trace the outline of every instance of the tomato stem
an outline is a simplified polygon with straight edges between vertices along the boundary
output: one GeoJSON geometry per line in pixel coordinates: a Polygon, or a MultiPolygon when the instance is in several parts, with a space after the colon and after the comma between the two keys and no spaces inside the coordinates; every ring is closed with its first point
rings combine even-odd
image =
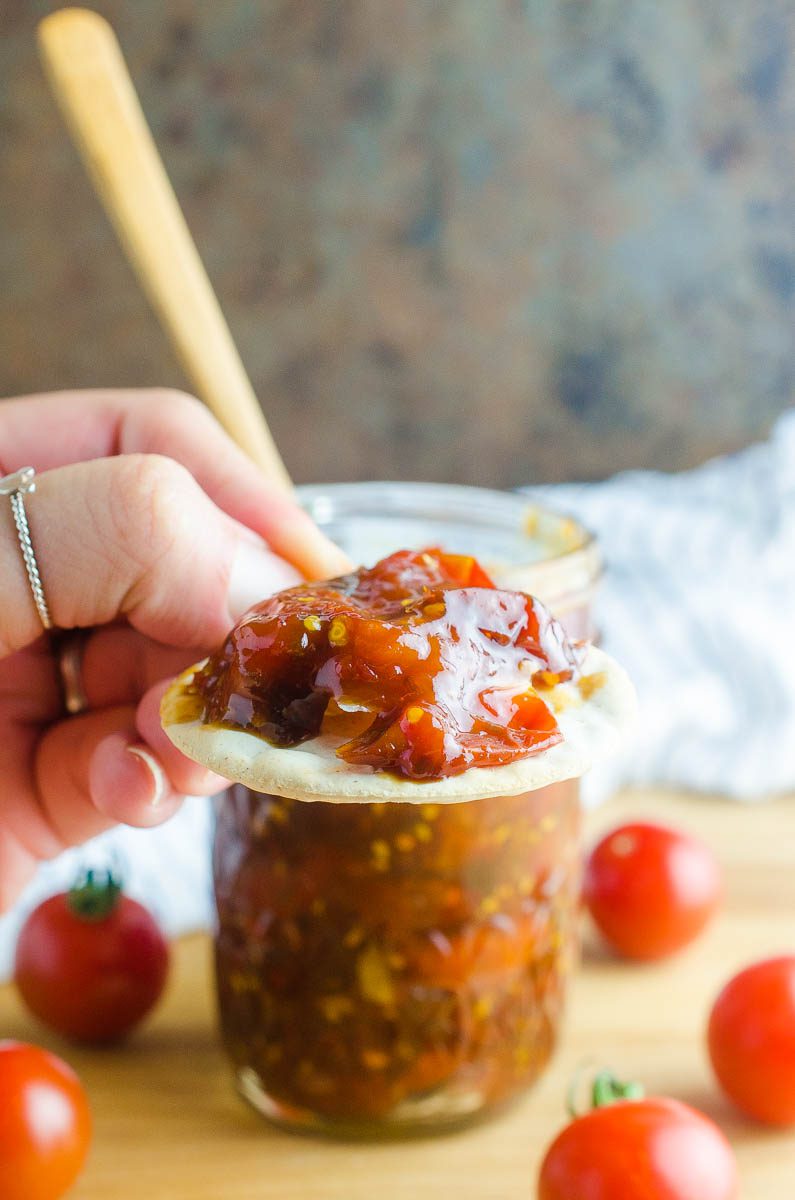
{"type": "Polygon", "coordinates": [[[592,1086],[592,1108],[603,1107],[621,1100],[633,1100],[642,1099],[645,1093],[642,1085],[634,1081],[621,1082],[610,1071],[604,1070],[597,1073],[592,1086]]]}
{"type": "MultiPolygon", "coordinates": [[[[602,1069],[595,1074],[590,1089],[590,1103],[586,1111],[607,1106],[623,1100],[638,1100],[644,1097],[645,1091],[642,1085],[634,1081],[622,1082],[608,1069],[602,1069]]],[[[583,1115],[576,1102],[576,1093],[583,1073],[578,1072],[572,1081],[567,1098],[567,1109],[572,1120],[583,1115]]]]}
{"type": "Polygon", "coordinates": [[[116,906],[122,891],[122,883],[111,869],[97,871],[89,868],[80,874],[68,894],[68,904],[72,911],[82,919],[99,921],[104,919],[112,913],[116,906]]]}

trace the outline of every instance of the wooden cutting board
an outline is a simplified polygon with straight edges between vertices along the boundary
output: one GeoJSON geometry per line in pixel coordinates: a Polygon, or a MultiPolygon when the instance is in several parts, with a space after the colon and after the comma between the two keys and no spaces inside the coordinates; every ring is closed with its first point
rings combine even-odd
{"type": "Polygon", "coordinates": [[[170,990],[155,1016],[124,1049],[103,1052],[78,1050],[50,1036],[27,1017],[11,988],[0,988],[0,1036],[34,1040],[62,1054],[77,1068],[87,1086],[95,1115],[95,1139],[89,1163],[69,1200],[374,1200],[418,1200],[445,1195],[453,1200],[531,1200],[542,1150],[564,1120],[564,1091],[578,1063],[592,1057],[646,1083],[649,1091],[667,1093],[693,1103],[717,1120],[734,1143],[741,1168],[743,1200],[792,1200],[795,1195],[795,1134],[767,1130],[742,1119],[717,1092],[706,1060],[702,1033],[710,1003],[723,981],[744,963],[776,953],[795,951],[795,798],[749,807],[720,800],[645,793],[625,795],[588,819],[589,837],[621,819],[638,814],[687,826],[710,841],[725,867],[727,892],[724,911],[698,943],[670,963],[651,967],[628,966],[609,959],[587,932],[583,966],[573,988],[566,1031],[554,1064],[534,1091],[505,1115],[469,1131],[428,1140],[378,1145],[338,1144],[288,1135],[269,1128],[235,1096],[215,1035],[208,938],[198,935],[177,942],[170,990]]]}

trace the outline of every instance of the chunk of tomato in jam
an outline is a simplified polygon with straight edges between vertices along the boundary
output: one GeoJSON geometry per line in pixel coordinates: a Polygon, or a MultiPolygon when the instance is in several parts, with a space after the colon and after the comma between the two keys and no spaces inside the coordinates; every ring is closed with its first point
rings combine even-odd
{"type": "Polygon", "coordinates": [[[280,746],[293,746],[320,733],[325,718],[342,713],[357,714],[355,732],[336,752],[346,761],[418,780],[442,778],[475,767],[501,765],[546,749],[562,739],[556,720],[539,692],[578,673],[578,655],[555,620],[537,600],[523,593],[497,589],[474,558],[431,550],[397,552],[373,566],[323,583],[302,585],[280,592],[249,611],[197,677],[195,686],[204,699],[204,722],[246,729],[280,746]]]}

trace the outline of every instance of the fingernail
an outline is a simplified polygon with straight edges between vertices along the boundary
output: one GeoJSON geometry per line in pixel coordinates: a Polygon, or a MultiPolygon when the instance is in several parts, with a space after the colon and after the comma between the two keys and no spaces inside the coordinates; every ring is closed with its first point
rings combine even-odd
{"type": "Polygon", "coordinates": [[[152,793],[149,803],[151,808],[157,808],[168,791],[168,782],[164,771],[158,760],[147,750],[138,746],[127,746],[127,753],[133,756],[144,764],[151,776],[152,782],[152,793]]]}
{"type": "Polygon", "coordinates": [[[239,541],[230,576],[228,591],[228,603],[232,618],[236,619],[255,604],[275,592],[300,582],[300,577],[293,567],[268,549],[264,542],[246,538],[239,541]]]}

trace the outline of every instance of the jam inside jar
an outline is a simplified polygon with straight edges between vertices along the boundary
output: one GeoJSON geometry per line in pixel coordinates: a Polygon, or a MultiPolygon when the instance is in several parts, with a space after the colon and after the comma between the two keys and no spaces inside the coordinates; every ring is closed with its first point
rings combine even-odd
{"type": "Polygon", "coordinates": [[[307,802],[260,794],[237,784],[219,805],[214,854],[214,875],[218,917],[216,964],[222,1033],[242,1094],[268,1118],[293,1128],[367,1136],[438,1129],[458,1125],[501,1105],[534,1081],[552,1054],[562,1010],[565,984],[575,956],[579,884],[577,780],[570,780],[518,795],[444,804],[307,802]]]}

